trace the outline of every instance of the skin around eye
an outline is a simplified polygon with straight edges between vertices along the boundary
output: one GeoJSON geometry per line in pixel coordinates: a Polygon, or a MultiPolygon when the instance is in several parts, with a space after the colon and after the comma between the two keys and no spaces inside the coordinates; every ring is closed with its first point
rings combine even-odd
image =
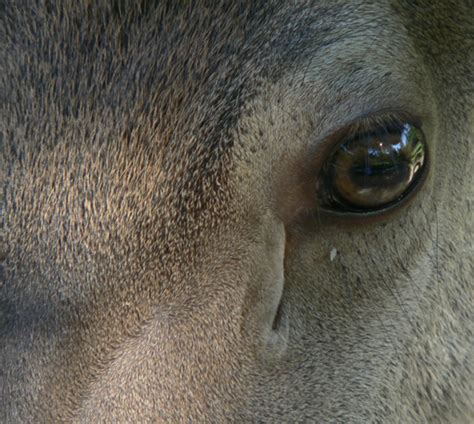
{"type": "Polygon", "coordinates": [[[424,172],[426,160],[427,148],[423,133],[420,129],[409,123],[404,123],[394,127],[381,129],[373,132],[358,134],[341,144],[335,149],[324,167],[323,173],[324,207],[328,209],[360,213],[377,211],[393,205],[405,197],[407,193],[411,191],[424,172]]]}

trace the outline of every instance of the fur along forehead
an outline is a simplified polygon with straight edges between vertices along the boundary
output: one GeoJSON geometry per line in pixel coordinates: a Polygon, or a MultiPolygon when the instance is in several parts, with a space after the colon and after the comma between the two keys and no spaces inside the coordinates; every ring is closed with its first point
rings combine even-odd
{"type": "MultiPolygon", "coordinates": [[[[232,143],[229,131],[235,123],[247,98],[257,89],[259,75],[277,72],[268,59],[288,31],[274,14],[275,5],[265,2],[216,7],[214,3],[191,8],[189,2],[163,2],[156,7],[150,2],[142,2],[140,10],[125,2],[23,2],[5,6],[2,15],[2,52],[7,55],[2,59],[2,101],[9,120],[4,130],[11,147],[7,161],[11,166],[10,175],[18,178],[28,173],[33,182],[54,174],[55,185],[69,187],[79,179],[61,171],[67,167],[73,172],[87,172],[91,182],[90,187],[77,187],[78,191],[95,190],[90,196],[99,197],[101,186],[108,185],[120,193],[121,180],[127,184],[125,191],[132,192],[138,182],[146,182],[154,196],[165,197],[168,210],[180,199],[176,209],[195,210],[199,205],[189,205],[190,197],[202,203],[222,168],[226,150],[232,143]]],[[[146,192],[141,184],[140,193],[146,192]]]]}
{"type": "Polygon", "coordinates": [[[133,8],[125,2],[38,2],[11,3],[2,13],[2,77],[3,107],[6,111],[6,162],[8,166],[7,213],[17,234],[10,234],[13,240],[22,240],[23,249],[48,251],[47,246],[57,246],[58,251],[66,250],[70,239],[88,239],[89,247],[95,251],[108,248],[94,234],[111,239],[133,251],[148,246],[149,250],[163,245],[163,237],[180,229],[190,238],[195,239],[196,223],[204,215],[217,217],[226,203],[222,197],[232,195],[226,187],[226,176],[232,164],[233,127],[245,111],[245,106],[257,93],[262,83],[273,80],[296,65],[305,47],[319,43],[329,43],[336,38],[337,22],[350,12],[338,7],[317,7],[309,14],[305,7],[266,1],[216,4],[202,2],[196,7],[187,2],[142,2],[141,8],[133,8]],[[39,238],[30,241],[31,234],[40,234],[39,238]],[[19,222],[29,222],[27,229],[19,222]]]}
{"type": "Polygon", "coordinates": [[[246,101],[258,91],[259,81],[276,77],[292,52],[278,46],[290,42],[289,34],[299,31],[293,21],[272,2],[252,2],[218,6],[212,1],[195,7],[189,2],[142,2],[142,9],[135,9],[136,2],[52,2],[26,1],[3,4],[0,16],[0,64],[1,128],[5,142],[2,148],[2,167],[6,172],[4,199],[10,269],[21,269],[25,276],[17,276],[17,283],[37,296],[41,292],[54,291],[54,283],[30,282],[29,273],[42,274],[48,282],[53,274],[59,290],[81,290],[63,282],[84,281],[85,274],[92,279],[111,280],[111,275],[141,275],[143,268],[170,269],[164,266],[149,265],[150,260],[168,263],[183,253],[223,212],[226,174],[230,168],[231,132],[246,101]],[[280,50],[288,53],[274,56],[280,50]]]}

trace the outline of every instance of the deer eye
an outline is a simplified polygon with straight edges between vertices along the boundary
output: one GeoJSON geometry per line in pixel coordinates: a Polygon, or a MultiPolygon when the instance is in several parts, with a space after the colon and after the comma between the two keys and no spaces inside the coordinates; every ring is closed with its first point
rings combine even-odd
{"type": "Polygon", "coordinates": [[[370,132],[361,133],[354,136],[338,145],[323,168],[320,183],[320,187],[322,198],[322,207],[327,210],[356,213],[377,212],[392,206],[399,202],[409,194],[418,184],[426,170],[427,148],[423,133],[420,128],[408,123],[402,123],[370,132]]]}

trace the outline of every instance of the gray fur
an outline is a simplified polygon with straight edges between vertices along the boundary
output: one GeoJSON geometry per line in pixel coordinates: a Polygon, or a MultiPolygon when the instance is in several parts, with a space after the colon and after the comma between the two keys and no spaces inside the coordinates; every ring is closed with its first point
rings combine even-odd
{"type": "Polygon", "coordinates": [[[470,1],[285,2],[93,1],[0,1],[0,128],[3,214],[2,277],[0,296],[0,422],[216,422],[467,423],[473,421],[473,171],[472,140],[474,132],[474,26],[470,1]],[[431,168],[427,182],[412,202],[378,221],[330,222],[316,212],[316,173],[324,160],[323,147],[337,131],[363,115],[396,110],[417,118],[429,142],[431,168]]]}

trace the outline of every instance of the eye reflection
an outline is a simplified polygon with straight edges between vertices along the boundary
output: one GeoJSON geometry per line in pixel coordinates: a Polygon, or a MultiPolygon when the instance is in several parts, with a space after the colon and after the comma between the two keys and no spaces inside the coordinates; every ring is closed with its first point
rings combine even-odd
{"type": "Polygon", "coordinates": [[[323,176],[325,202],[330,208],[355,212],[376,211],[398,201],[405,196],[423,173],[426,153],[426,145],[422,131],[409,123],[405,123],[396,126],[387,128],[370,133],[357,135],[339,146],[324,167],[323,176]]]}

